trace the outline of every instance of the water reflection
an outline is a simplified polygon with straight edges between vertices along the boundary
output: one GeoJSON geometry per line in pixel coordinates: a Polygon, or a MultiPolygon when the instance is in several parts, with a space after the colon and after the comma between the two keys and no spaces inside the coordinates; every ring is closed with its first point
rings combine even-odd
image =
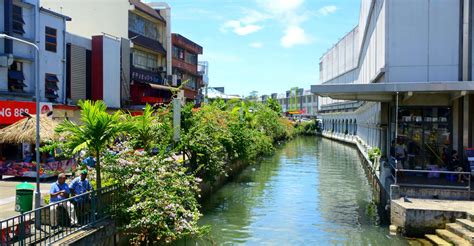
{"type": "Polygon", "coordinates": [[[260,164],[248,168],[232,182],[221,189],[203,204],[204,217],[200,221],[201,225],[212,225],[212,232],[206,240],[183,240],[177,245],[234,245],[238,244],[253,245],[395,245],[406,245],[402,239],[387,237],[388,229],[376,225],[377,218],[371,205],[371,190],[359,161],[357,152],[351,147],[325,139],[307,137],[296,139],[280,147],[274,156],[263,160],[260,164]]]}

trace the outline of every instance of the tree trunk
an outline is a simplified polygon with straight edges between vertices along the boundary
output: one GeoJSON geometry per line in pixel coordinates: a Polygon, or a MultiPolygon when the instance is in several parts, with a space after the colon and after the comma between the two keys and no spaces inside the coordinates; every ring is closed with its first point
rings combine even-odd
{"type": "Polygon", "coordinates": [[[101,175],[100,158],[100,151],[96,151],[97,160],[96,165],[96,173],[97,189],[100,189],[101,187],[101,175]]]}

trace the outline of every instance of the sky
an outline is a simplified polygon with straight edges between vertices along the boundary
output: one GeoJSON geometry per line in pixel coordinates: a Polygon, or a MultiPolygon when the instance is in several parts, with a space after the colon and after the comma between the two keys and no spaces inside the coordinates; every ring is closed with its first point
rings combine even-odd
{"type": "Polygon", "coordinates": [[[358,24],[360,5],[360,0],[168,0],[172,10],[172,32],[180,34],[201,45],[204,51],[199,60],[209,62],[209,87],[225,87],[226,93],[247,96],[252,91],[258,91],[258,95],[268,95],[272,93],[283,93],[293,87],[309,89],[311,85],[319,83],[319,58],[341,38],[358,24]]]}

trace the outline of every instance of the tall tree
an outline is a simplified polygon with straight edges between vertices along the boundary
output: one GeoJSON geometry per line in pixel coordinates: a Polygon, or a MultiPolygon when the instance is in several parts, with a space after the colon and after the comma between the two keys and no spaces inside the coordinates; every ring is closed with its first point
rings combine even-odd
{"type": "Polygon", "coordinates": [[[87,100],[88,101],[81,101],[77,104],[81,107],[81,112],[80,125],[68,120],[61,123],[56,129],[57,132],[65,136],[65,144],[71,149],[73,154],[75,154],[82,150],[86,150],[91,154],[96,157],[97,188],[101,188],[101,172],[100,159],[101,155],[106,148],[111,143],[120,135],[133,129],[132,125],[125,121],[122,112],[118,111],[112,114],[106,113],[107,105],[102,101],[97,101],[95,102],[87,100]]]}

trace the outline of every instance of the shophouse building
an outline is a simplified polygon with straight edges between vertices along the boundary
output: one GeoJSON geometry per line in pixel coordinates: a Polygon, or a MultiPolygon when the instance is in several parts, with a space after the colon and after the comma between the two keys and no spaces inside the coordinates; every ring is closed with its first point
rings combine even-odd
{"type": "Polygon", "coordinates": [[[198,70],[198,55],[203,54],[203,48],[199,45],[185,37],[179,34],[173,33],[172,36],[173,54],[172,52],[173,57],[172,60],[173,74],[176,78],[176,86],[180,86],[182,82],[186,82],[183,87],[184,93],[186,100],[191,101],[195,100],[198,95],[200,90],[203,85],[203,80],[201,75],[198,70]]]}
{"type": "MultiPolygon", "coordinates": [[[[402,146],[407,157],[398,161],[397,169],[419,170],[424,169],[450,169],[450,157],[456,150],[461,157],[461,161],[465,161],[465,149],[474,146],[474,104],[472,74],[473,69],[472,28],[472,2],[463,0],[447,1],[436,0],[404,1],[371,0],[361,1],[360,18],[358,25],[321,57],[319,66],[320,84],[312,86],[312,92],[319,95],[319,116],[323,121],[324,134],[329,137],[355,140],[364,152],[376,147],[380,148],[385,159],[392,160],[395,154],[390,149],[395,145],[402,146]]],[[[383,176],[380,181],[385,182],[383,176]]]]}
{"type": "MultiPolygon", "coordinates": [[[[93,4],[84,4],[79,1],[43,0],[44,5],[51,9],[67,14],[73,18],[77,18],[82,21],[68,24],[68,29],[72,34],[92,39],[92,47],[103,48],[101,54],[107,55],[108,42],[115,44],[117,40],[120,44],[119,49],[119,69],[118,74],[113,74],[113,79],[105,79],[106,74],[104,71],[100,76],[100,70],[97,78],[92,77],[91,86],[91,99],[101,99],[105,97],[120,97],[120,107],[129,109],[140,108],[145,104],[152,104],[165,102],[169,100],[172,91],[171,80],[171,66],[171,60],[167,61],[167,51],[170,47],[171,40],[170,29],[165,18],[169,16],[169,8],[160,9],[152,7],[138,0],[118,0],[111,4],[107,1],[98,1],[93,4]],[[113,83],[113,88],[119,88],[119,92],[106,90],[109,86],[106,81],[113,83]],[[107,93],[114,93],[116,96],[108,96],[107,93]]],[[[99,56],[94,60],[100,67],[108,64],[104,59],[111,59],[99,56]]]]}
{"type": "MultiPolygon", "coordinates": [[[[67,16],[42,8],[37,0],[26,0],[22,1],[10,0],[0,0],[0,33],[7,35],[8,37],[0,38],[0,128],[10,125],[25,117],[23,113],[36,114],[36,101],[40,101],[40,108],[43,113],[53,111],[53,106],[64,104],[66,97],[66,66],[65,61],[66,57],[65,40],[66,22],[72,20],[67,16]],[[36,89],[39,89],[39,98],[36,98],[36,89]],[[30,44],[38,46],[38,55],[36,48],[30,44]],[[8,39],[13,36],[16,40],[8,39]]],[[[17,158],[22,156],[31,146],[27,144],[22,145],[0,144],[0,157],[5,158],[17,158]]]]}

